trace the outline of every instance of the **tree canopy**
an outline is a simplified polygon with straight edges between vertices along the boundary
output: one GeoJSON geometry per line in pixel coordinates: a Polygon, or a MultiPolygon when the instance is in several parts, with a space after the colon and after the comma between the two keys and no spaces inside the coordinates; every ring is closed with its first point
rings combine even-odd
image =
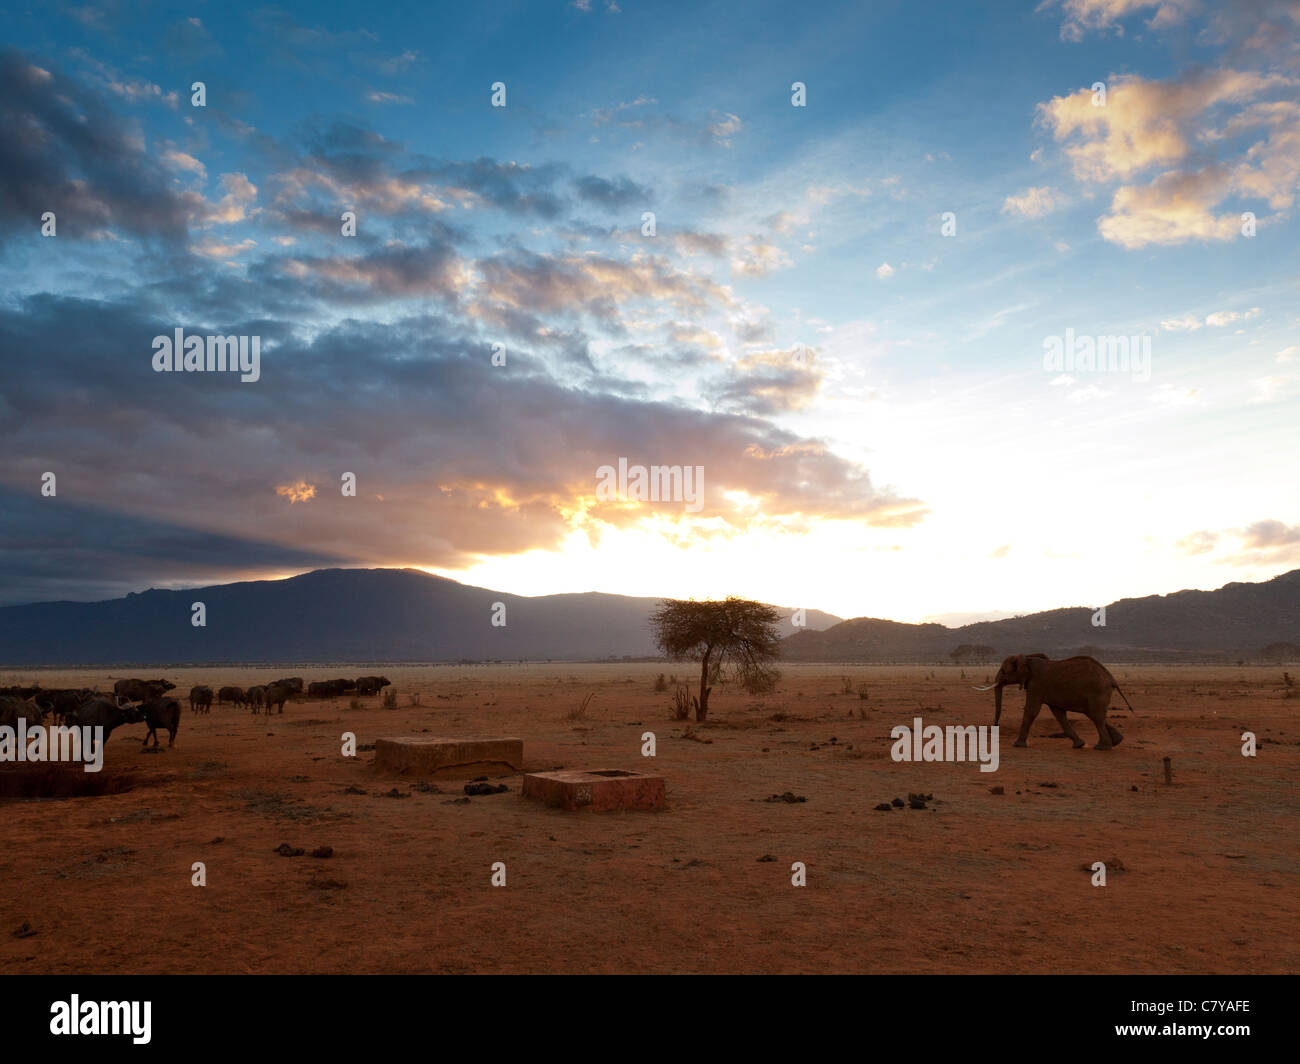
{"type": "Polygon", "coordinates": [[[770,664],[780,653],[779,613],[773,606],[729,596],[723,601],[667,600],[650,616],[657,646],[669,658],[675,660],[698,660],[701,664],[700,688],[696,708],[696,720],[702,722],[707,718],[709,693],[718,678],[735,677],[750,692],[770,690],[779,675],[770,664]]]}

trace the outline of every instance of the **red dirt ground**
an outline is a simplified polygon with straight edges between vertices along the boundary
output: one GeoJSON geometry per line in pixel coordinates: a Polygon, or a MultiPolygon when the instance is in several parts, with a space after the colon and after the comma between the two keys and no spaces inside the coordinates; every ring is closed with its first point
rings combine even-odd
{"type": "MultiPolygon", "coordinates": [[[[93,797],[0,800],[0,973],[591,972],[1088,972],[1223,973],[1296,971],[1300,925],[1300,833],[1296,829],[1300,699],[1286,699],[1280,668],[1120,667],[1113,670],[1137,712],[1111,711],[1126,741],[1113,751],[1073,750],[1044,711],[1025,750],[1010,746],[1021,714],[1016,691],[1009,692],[997,773],[981,773],[974,764],[893,763],[889,729],[921,715],[927,724],[991,724],[993,695],[970,691],[992,668],[786,666],[777,692],[757,698],[732,687],[715,689],[711,720],[692,742],[652,684],[659,666],[550,664],[497,666],[163,669],[183,694],[194,683],[247,685],[294,673],[309,680],[382,671],[395,682],[399,708],[384,710],[380,698],[296,701],[271,719],[219,705],[204,717],[185,711],[175,749],[142,755],[143,724],[121,728],[108,743],[105,774],[134,776],[133,790],[93,797]],[[668,809],[658,813],[564,813],[521,798],[519,776],[497,776],[511,791],[458,803],[471,770],[434,781],[440,792],[418,790],[413,779],[377,776],[366,751],[350,762],[339,755],[345,730],[365,745],[384,735],[521,735],[528,768],[645,768],[667,777],[668,809]],[[879,812],[872,807],[915,791],[934,793],[928,809],[879,812]],[[278,856],[278,844],[334,847],[331,859],[278,856]],[[1106,887],[1094,887],[1085,867],[1101,859],[1111,869],[1106,887]],[[1257,758],[1241,756],[1243,730],[1261,739],[1257,758]],[[641,758],[642,732],[656,733],[657,758],[641,758]],[[790,885],[794,861],[807,864],[807,887],[790,885]],[[507,864],[507,886],[491,886],[492,863],[507,864]],[[206,864],[207,887],[191,886],[192,863],[206,864]],[[789,790],[808,799],[799,804],[763,800],[789,790]],[[566,718],[594,690],[586,720],[566,718]],[[1163,782],[1162,757],[1172,757],[1173,784],[1163,782]],[[36,935],[13,935],[27,921],[36,935]]],[[[0,675],[0,683],[112,687],[105,671],[31,672],[0,675]]],[[[1072,717],[1090,745],[1096,730],[1072,717]]]]}

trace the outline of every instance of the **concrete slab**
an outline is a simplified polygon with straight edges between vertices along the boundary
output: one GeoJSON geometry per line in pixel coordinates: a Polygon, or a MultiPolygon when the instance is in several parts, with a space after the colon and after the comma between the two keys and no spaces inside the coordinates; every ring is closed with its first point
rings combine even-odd
{"type": "Polygon", "coordinates": [[[522,791],[524,795],[561,809],[602,811],[626,809],[650,810],[663,808],[665,801],[665,782],[663,777],[640,772],[618,770],[564,771],[528,774],[524,776],[522,791]]]}
{"type": "Polygon", "coordinates": [[[403,736],[377,739],[375,743],[375,766],[382,771],[404,774],[431,774],[441,770],[463,766],[502,765],[519,770],[523,764],[523,740],[515,737],[486,737],[482,736],[446,737],[403,736]]]}

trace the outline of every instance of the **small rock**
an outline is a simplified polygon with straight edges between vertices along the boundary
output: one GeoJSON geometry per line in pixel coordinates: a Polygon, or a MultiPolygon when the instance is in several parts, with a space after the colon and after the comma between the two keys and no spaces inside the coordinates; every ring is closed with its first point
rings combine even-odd
{"type": "Polygon", "coordinates": [[[781,802],[789,804],[801,803],[807,801],[806,796],[796,796],[791,790],[779,795],[773,795],[763,800],[770,803],[781,802]]]}
{"type": "Polygon", "coordinates": [[[306,851],[302,848],[294,847],[287,843],[282,843],[273,851],[284,857],[295,857],[303,855],[306,851]]]}
{"type": "Polygon", "coordinates": [[[326,859],[331,858],[334,852],[331,846],[323,845],[312,851],[310,855],[315,858],[326,859]]]}
{"type": "Polygon", "coordinates": [[[999,785],[990,788],[990,793],[994,795],[1004,795],[1005,791],[1004,787],[999,785]]]}
{"type": "Polygon", "coordinates": [[[757,863],[766,863],[775,862],[777,859],[774,855],[766,854],[757,859],[757,863]]]}
{"type": "Polygon", "coordinates": [[[889,803],[880,803],[874,807],[875,810],[882,811],[891,811],[894,807],[889,803]]]}
{"type": "Polygon", "coordinates": [[[385,792],[381,797],[398,798],[409,798],[411,794],[399,791],[395,786],[389,792],[385,792]]]}
{"type": "Polygon", "coordinates": [[[343,793],[348,794],[363,795],[367,793],[366,790],[354,785],[349,785],[344,791],[343,793]]]}
{"type": "Polygon", "coordinates": [[[909,808],[916,810],[921,810],[926,808],[926,800],[914,795],[909,797],[908,804],[909,808]]]}
{"type": "Polygon", "coordinates": [[[1039,784],[1040,787],[1047,788],[1058,788],[1059,784],[1055,782],[1044,782],[1039,784]]]}
{"type": "Polygon", "coordinates": [[[25,921],[20,927],[12,932],[13,936],[19,938],[29,938],[39,933],[31,927],[29,922],[25,921]]]}
{"type": "Polygon", "coordinates": [[[900,808],[904,807],[905,803],[903,799],[896,797],[891,803],[893,807],[900,808]]]}

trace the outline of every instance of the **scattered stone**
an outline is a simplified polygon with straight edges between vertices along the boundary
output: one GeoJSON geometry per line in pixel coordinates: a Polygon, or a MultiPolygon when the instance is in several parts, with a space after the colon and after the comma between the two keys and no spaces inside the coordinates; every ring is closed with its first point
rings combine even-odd
{"type": "Polygon", "coordinates": [[[924,799],[917,795],[909,795],[908,803],[908,807],[915,810],[921,810],[926,808],[926,803],[924,799]]]}
{"type": "Polygon", "coordinates": [[[400,791],[395,787],[386,792],[381,797],[398,798],[409,798],[411,794],[400,791]]]}
{"type": "Polygon", "coordinates": [[[331,858],[334,852],[331,846],[323,845],[309,853],[313,858],[326,859],[331,858]]]}
{"type": "Polygon", "coordinates": [[[350,785],[342,792],[346,794],[363,795],[368,794],[365,789],[352,785],[350,785]]]}
{"type": "Polygon", "coordinates": [[[356,748],[358,752],[370,752],[376,750],[376,745],[372,743],[370,744],[364,744],[360,745],[356,748]]]}
{"type": "Polygon", "coordinates": [[[329,878],[319,874],[314,874],[309,880],[309,886],[315,889],[324,890],[341,890],[347,888],[347,883],[329,878]]]}
{"type": "Polygon", "coordinates": [[[990,793],[994,795],[1005,795],[1005,788],[999,785],[990,788],[990,793]]]}
{"type": "Polygon", "coordinates": [[[789,804],[801,803],[807,801],[806,796],[796,796],[791,790],[778,795],[775,794],[763,800],[766,802],[771,803],[783,802],[789,804]]]}
{"type": "Polygon", "coordinates": [[[1129,790],[1133,792],[1138,792],[1140,788],[1136,785],[1132,785],[1129,790]]]}
{"type": "Polygon", "coordinates": [[[757,863],[766,863],[775,862],[777,859],[774,855],[766,854],[757,859],[757,863]]]}
{"type": "Polygon", "coordinates": [[[1044,788],[1058,788],[1059,784],[1055,782],[1043,782],[1038,785],[1044,788]]]}
{"type": "Polygon", "coordinates": [[[225,840],[223,836],[218,836],[209,841],[209,845],[213,845],[221,843],[225,840]]]}
{"type": "Polygon", "coordinates": [[[892,806],[898,808],[902,808],[905,804],[904,799],[896,797],[891,802],[892,806]]]}
{"type": "Polygon", "coordinates": [[[441,804],[449,804],[466,805],[470,804],[470,797],[463,797],[461,798],[453,799],[441,804]]]}
{"type": "Polygon", "coordinates": [[[422,793],[443,793],[439,787],[426,781],[421,781],[412,785],[413,790],[422,793]]]}
{"type": "Polygon", "coordinates": [[[882,811],[891,811],[894,807],[889,803],[880,803],[874,807],[875,810],[882,811]]]}
{"type": "Polygon", "coordinates": [[[293,857],[302,856],[306,851],[302,848],[294,847],[287,843],[282,843],[273,851],[281,856],[286,857],[293,857]]]}
{"type": "Polygon", "coordinates": [[[19,938],[29,938],[39,933],[31,927],[29,922],[25,921],[20,927],[12,932],[13,936],[19,938]]]}
{"type": "Polygon", "coordinates": [[[494,786],[489,783],[479,783],[475,782],[464,785],[464,790],[467,795],[488,795],[508,792],[508,787],[504,784],[494,786]]]}

